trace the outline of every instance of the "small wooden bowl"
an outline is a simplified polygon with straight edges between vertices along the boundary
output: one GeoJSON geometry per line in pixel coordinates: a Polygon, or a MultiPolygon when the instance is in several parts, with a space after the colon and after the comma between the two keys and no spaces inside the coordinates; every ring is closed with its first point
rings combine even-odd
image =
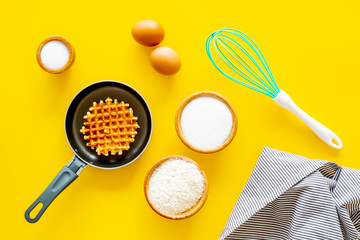
{"type": "Polygon", "coordinates": [[[60,36],[51,36],[44,40],[39,46],[37,50],[36,58],[38,63],[42,69],[50,73],[57,74],[62,72],[69,68],[73,63],[75,58],[75,51],[74,49],[68,40],[60,36]],[[69,57],[68,61],[65,66],[60,69],[54,70],[46,68],[41,59],[41,52],[44,45],[49,42],[55,40],[57,40],[63,42],[67,47],[69,51],[69,57]]]}
{"type": "Polygon", "coordinates": [[[180,105],[176,113],[175,120],[175,126],[177,134],[181,140],[186,146],[195,151],[202,153],[212,153],[217,152],[223,149],[227,146],[228,146],[235,136],[237,129],[237,119],[235,111],[232,105],[226,98],[219,94],[215,92],[207,91],[202,91],[193,94],[186,98],[180,105]],[[183,110],[189,102],[199,97],[205,97],[203,96],[212,97],[213,97],[221,101],[227,106],[231,113],[233,122],[232,123],[232,128],[230,133],[228,137],[221,146],[218,147],[214,149],[206,150],[197,148],[190,144],[185,137],[182,131],[181,126],[181,115],[183,110]]]}
{"type": "Polygon", "coordinates": [[[184,219],[190,217],[195,214],[201,209],[205,202],[207,198],[208,194],[208,182],[206,176],[204,172],[196,162],[190,159],[183,156],[178,155],[174,155],[172,156],[168,156],[159,160],[153,164],[153,165],[149,170],[147,173],[145,180],[144,187],[145,197],[148,203],[153,210],[160,215],[164,217],[169,219],[176,220],[184,219]],[[205,180],[204,185],[204,190],[202,196],[194,207],[180,214],[174,215],[167,214],[159,211],[150,201],[148,195],[148,188],[149,180],[154,170],[165,161],[169,160],[170,159],[180,159],[185,160],[194,164],[198,167],[205,180]]]}

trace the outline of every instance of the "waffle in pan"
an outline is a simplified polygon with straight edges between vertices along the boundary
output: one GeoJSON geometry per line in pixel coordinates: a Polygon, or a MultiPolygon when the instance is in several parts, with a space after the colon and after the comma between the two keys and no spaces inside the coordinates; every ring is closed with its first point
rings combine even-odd
{"type": "Polygon", "coordinates": [[[84,117],[85,120],[84,125],[80,131],[84,135],[84,139],[88,141],[86,145],[93,149],[95,148],[98,155],[102,155],[108,156],[109,152],[113,155],[117,154],[121,155],[124,150],[130,150],[130,143],[134,142],[137,133],[136,129],[140,127],[137,122],[138,118],[133,115],[133,110],[129,108],[129,104],[122,101],[118,102],[116,98],[114,101],[109,97],[104,101],[102,100],[98,103],[94,102],[92,106],[84,117]]]}

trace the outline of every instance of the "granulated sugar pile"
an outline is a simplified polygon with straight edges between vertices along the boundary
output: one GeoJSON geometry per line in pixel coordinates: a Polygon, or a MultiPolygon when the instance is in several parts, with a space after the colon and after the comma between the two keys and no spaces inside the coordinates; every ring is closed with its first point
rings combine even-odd
{"type": "Polygon", "coordinates": [[[228,107],[221,101],[213,97],[198,97],[188,103],[181,113],[181,128],[184,136],[191,145],[199,149],[206,150],[210,150],[215,149],[223,144],[229,136],[232,129],[233,122],[232,115],[228,107]]]}
{"type": "Polygon", "coordinates": [[[58,70],[64,67],[68,61],[69,59],[69,54],[70,56],[69,50],[65,43],[61,41],[57,40],[52,40],[44,45],[42,49],[40,54],[42,63],[43,63],[45,67],[51,70],[58,70]]]}
{"type": "Polygon", "coordinates": [[[173,158],[164,162],[156,168],[149,179],[148,190],[148,197],[150,201],[156,209],[165,214],[174,215],[182,213],[194,207],[202,196],[205,186],[205,180],[199,168],[193,163],[186,160],[173,158]]]}

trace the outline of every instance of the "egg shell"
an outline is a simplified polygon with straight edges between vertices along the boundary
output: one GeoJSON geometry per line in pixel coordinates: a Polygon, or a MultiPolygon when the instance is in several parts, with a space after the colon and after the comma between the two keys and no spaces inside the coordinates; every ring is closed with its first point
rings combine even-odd
{"type": "Polygon", "coordinates": [[[176,73],[180,70],[181,66],[181,61],[179,56],[174,50],[169,47],[163,46],[154,49],[150,54],[150,61],[153,68],[158,72],[165,75],[172,75],[176,73]]]}
{"type": "Polygon", "coordinates": [[[135,40],[139,43],[145,46],[155,46],[159,44],[164,39],[165,33],[163,28],[158,22],[151,20],[144,20],[135,24],[132,29],[132,35],[135,40]]]}

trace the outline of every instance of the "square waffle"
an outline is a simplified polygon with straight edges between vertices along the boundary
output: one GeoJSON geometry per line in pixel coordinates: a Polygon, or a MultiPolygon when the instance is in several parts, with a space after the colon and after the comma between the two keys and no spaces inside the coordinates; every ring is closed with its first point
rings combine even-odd
{"type": "Polygon", "coordinates": [[[130,143],[134,142],[137,133],[136,129],[140,127],[137,122],[138,118],[134,116],[132,108],[129,108],[129,104],[122,101],[120,103],[116,98],[114,101],[109,97],[104,101],[102,100],[98,103],[94,102],[92,106],[84,117],[85,120],[84,125],[80,131],[84,135],[84,139],[88,141],[86,145],[92,149],[96,148],[97,155],[102,155],[108,156],[109,152],[113,155],[117,154],[121,155],[124,150],[130,150],[130,143]]]}

